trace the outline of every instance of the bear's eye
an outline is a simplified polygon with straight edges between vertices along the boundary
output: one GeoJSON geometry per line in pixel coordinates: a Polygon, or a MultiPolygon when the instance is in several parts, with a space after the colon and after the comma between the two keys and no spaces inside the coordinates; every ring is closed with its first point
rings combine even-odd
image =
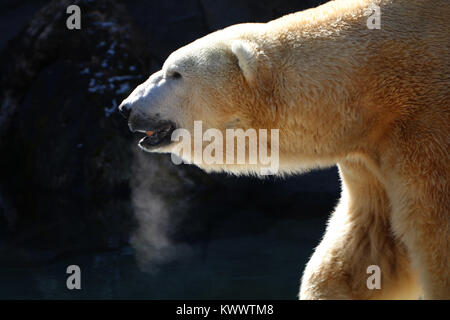
{"type": "Polygon", "coordinates": [[[179,72],[175,71],[174,71],[170,73],[169,76],[170,77],[176,79],[180,79],[182,76],[179,72]]]}

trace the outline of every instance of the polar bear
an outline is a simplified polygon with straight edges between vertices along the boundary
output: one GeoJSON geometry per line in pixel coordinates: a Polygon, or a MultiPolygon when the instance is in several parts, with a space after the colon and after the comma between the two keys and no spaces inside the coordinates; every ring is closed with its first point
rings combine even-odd
{"type": "MultiPolygon", "coordinates": [[[[307,265],[302,278],[299,295],[300,299],[405,299],[422,297],[428,299],[450,299],[450,115],[450,54],[448,21],[450,17],[450,2],[446,0],[336,0],[308,10],[288,15],[267,23],[240,24],[212,33],[172,53],[161,69],[140,85],[120,105],[119,110],[125,116],[132,131],[148,133],[139,143],[145,151],[174,153],[208,171],[224,171],[240,174],[257,174],[261,164],[205,163],[176,147],[182,142],[172,137],[179,127],[193,134],[195,121],[202,121],[203,128],[223,131],[232,128],[279,129],[278,154],[280,175],[338,164],[343,194],[328,223],[326,233],[307,265]],[[368,285],[368,269],[371,265],[379,268],[381,283],[376,289],[368,285]],[[370,19],[379,19],[379,28],[370,26],[370,19]]],[[[269,142],[268,149],[275,147],[269,142]]]]}

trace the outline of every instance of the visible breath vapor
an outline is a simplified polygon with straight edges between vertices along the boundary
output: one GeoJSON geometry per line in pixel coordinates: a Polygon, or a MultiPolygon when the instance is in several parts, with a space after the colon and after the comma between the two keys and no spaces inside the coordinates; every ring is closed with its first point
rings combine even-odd
{"type": "Polygon", "coordinates": [[[188,247],[174,242],[171,238],[174,235],[175,229],[180,220],[178,210],[180,206],[181,202],[176,196],[179,192],[181,182],[178,175],[174,175],[172,171],[179,169],[170,167],[171,163],[158,155],[150,155],[138,150],[135,153],[131,180],[132,198],[132,202],[135,218],[138,224],[137,231],[132,235],[131,244],[136,249],[138,263],[142,269],[146,271],[155,272],[161,264],[166,263],[188,252],[188,247]],[[173,213],[177,213],[176,218],[173,213]]]}

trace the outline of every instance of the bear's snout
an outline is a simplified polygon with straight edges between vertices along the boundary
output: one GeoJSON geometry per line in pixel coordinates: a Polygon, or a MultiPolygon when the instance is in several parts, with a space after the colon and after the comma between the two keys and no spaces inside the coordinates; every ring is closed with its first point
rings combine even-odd
{"type": "Polygon", "coordinates": [[[171,137],[176,128],[175,123],[169,120],[162,119],[158,113],[151,116],[145,115],[138,110],[133,111],[133,103],[123,101],[119,107],[119,111],[128,121],[128,125],[131,132],[136,133],[145,133],[145,137],[139,141],[139,146],[146,151],[152,151],[153,149],[171,144],[171,137]]]}
{"type": "Polygon", "coordinates": [[[130,103],[126,103],[122,102],[118,109],[120,114],[121,114],[127,121],[129,117],[131,112],[131,107],[130,103]]]}

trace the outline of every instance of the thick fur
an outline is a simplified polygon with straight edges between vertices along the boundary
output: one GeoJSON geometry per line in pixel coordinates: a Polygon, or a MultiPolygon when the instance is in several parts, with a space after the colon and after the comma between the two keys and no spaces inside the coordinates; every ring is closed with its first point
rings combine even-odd
{"type": "MultiPolygon", "coordinates": [[[[280,128],[280,174],[289,174],[315,167],[338,165],[342,182],[342,199],[329,220],[326,234],[314,253],[303,274],[300,292],[300,299],[376,299],[407,298],[450,299],[450,105],[450,35],[448,24],[450,17],[450,2],[446,0],[348,1],[331,1],[317,8],[289,15],[265,24],[243,24],[218,31],[174,52],[168,59],[161,70],[134,91],[125,102],[132,105],[130,123],[139,118],[158,117],[176,122],[178,126],[192,130],[193,120],[203,120],[205,128],[280,128]],[[369,290],[366,285],[368,265],[378,265],[381,269],[382,281],[380,290],[369,290]],[[381,7],[381,30],[368,30],[366,10],[372,3],[381,7]],[[182,79],[170,79],[172,70],[182,73],[182,79]]],[[[259,166],[207,165],[186,159],[209,171],[226,171],[241,174],[256,172],[259,166]]],[[[150,152],[175,152],[176,143],[150,152]]]]}

